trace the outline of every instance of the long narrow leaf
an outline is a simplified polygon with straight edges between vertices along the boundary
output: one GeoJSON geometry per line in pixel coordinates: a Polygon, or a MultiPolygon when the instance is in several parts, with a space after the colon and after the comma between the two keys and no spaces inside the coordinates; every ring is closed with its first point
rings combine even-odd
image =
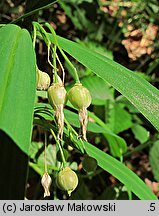
{"type": "Polygon", "coordinates": [[[100,150],[92,145],[86,142],[85,143],[85,149],[88,155],[95,158],[97,161],[99,166],[110,173],[124,184],[137,196],[142,200],[156,200],[157,198],[151,191],[145,183],[134,173],[128,168],[120,162],[115,159],[104,152],[100,150]]]}
{"type": "MultiPolygon", "coordinates": [[[[98,53],[91,51],[76,43],[58,36],[58,41],[61,47],[68,53],[76,59],[81,63],[92,70],[93,72],[104,80],[108,82],[116,89],[128,99],[153,125],[155,128],[159,130],[159,91],[149,83],[138,75],[119,64],[105,57],[98,53]]],[[[54,38],[50,35],[50,39],[54,42],[54,38]]]]}

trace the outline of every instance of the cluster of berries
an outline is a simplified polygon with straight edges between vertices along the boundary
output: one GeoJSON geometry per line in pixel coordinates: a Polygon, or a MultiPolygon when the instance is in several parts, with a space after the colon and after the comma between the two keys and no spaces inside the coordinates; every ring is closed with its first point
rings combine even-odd
{"type": "MultiPolygon", "coordinates": [[[[64,125],[64,115],[63,111],[64,107],[68,100],[70,101],[73,106],[77,109],[78,109],[80,125],[80,136],[83,140],[87,141],[86,136],[87,127],[88,119],[87,108],[90,106],[91,102],[91,96],[89,90],[82,85],[81,83],[77,83],[70,89],[68,93],[66,91],[64,87],[64,85],[60,78],[59,78],[57,82],[53,82],[51,86],[50,85],[50,78],[48,74],[37,69],[37,89],[42,90],[47,90],[48,92],[48,99],[50,104],[53,108],[55,112],[55,116],[57,121],[58,127],[58,131],[57,138],[58,140],[62,140],[64,125]]],[[[62,190],[68,191],[69,196],[73,190],[77,187],[78,183],[78,178],[75,172],[70,169],[69,167],[66,167],[60,171],[57,176],[56,182],[58,187],[62,190]]],[[[42,181],[44,188],[45,188],[47,192],[51,182],[49,176],[45,174],[42,179],[42,181]]]]}

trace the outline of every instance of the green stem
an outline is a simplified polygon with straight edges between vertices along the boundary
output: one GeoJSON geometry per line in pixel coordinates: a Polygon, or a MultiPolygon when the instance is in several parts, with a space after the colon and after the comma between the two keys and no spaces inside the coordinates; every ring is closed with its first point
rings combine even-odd
{"type": "Polygon", "coordinates": [[[65,60],[69,65],[72,69],[74,73],[74,78],[75,76],[76,83],[80,83],[79,77],[76,69],[70,61],[61,48],[62,47],[58,47],[65,60]]]}
{"type": "Polygon", "coordinates": [[[51,128],[50,130],[51,132],[58,145],[61,155],[64,168],[65,166],[66,168],[66,162],[64,154],[60,143],[59,140],[57,140],[56,136],[53,130],[51,128]]]}
{"type": "Polygon", "coordinates": [[[50,24],[49,23],[45,23],[45,25],[50,31],[54,37],[55,44],[59,49],[59,44],[58,43],[56,34],[54,30],[50,24]]]}
{"type": "Polygon", "coordinates": [[[132,192],[128,189],[127,188],[128,196],[129,200],[132,200],[132,192]]]}
{"type": "Polygon", "coordinates": [[[46,173],[47,171],[47,167],[46,154],[47,140],[47,136],[45,131],[45,137],[44,150],[44,167],[46,173]]]}
{"type": "Polygon", "coordinates": [[[53,55],[52,57],[53,59],[54,73],[54,83],[57,83],[58,81],[57,75],[56,64],[56,53],[57,47],[55,44],[54,47],[52,49],[53,53],[52,51],[53,55]]]}
{"type": "Polygon", "coordinates": [[[75,76],[76,83],[80,83],[79,77],[76,69],[68,58],[65,54],[61,48],[58,43],[56,34],[54,30],[50,24],[49,23],[45,23],[45,26],[47,26],[54,37],[55,44],[58,48],[65,60],[69,65],[72,69],[74,73],[74,78],[75,76]]]}
{"type": "Polygon", "coordinates": [[[33,46],[35,50],[36,37],[36,28],[34,24],[33,27],[33,46]]]}
{"type": "Polygon", "coordinates": [[[121,154],[120,158],[120,162],[123,163],[123,156],[121,154]]]}
{"type": "Polygon", "coordinates": [[[45,30],[38,22],[33,22],[33,26],[35,26],[39,31],[43,37],[44,40],[47,46],[50,47],[51,43],[51,41],[50,41],[46,31],[45,30]]]}
{"type": "Polygon", "coordinates": [[[36,13],[41,10],[49,8],[54,4],[60,0],[57,0],[53,2],[42,7],[36,9],[25,14],[21,16],[15,20],[11,21],[10,24],[12,24],[16,23],[25,18],[34,14],[35,13],[36,13]]]}

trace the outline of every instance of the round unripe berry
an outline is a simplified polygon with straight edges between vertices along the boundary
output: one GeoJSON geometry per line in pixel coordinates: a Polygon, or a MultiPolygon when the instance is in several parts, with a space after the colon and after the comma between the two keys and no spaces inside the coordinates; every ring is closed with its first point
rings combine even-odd
{"type": "Polygon", "coordinates": [[[69,196],[73,190],[74,191],[78,184],[78,178],[75,172],[68,167],[67,167],[65,168],[61,171],[58,173],[56,181],[57,185],[59,188],[60,189],[68,192],[69,196]]]}
{"type": "Polygon", "coordinates": [[[68,94],[68,98],[73,106],[78,109],[80,110],[81,109],[89,107],[91,103],[91,96],[89,90],[83,86],[81,85],[83,84],[76,84],[69,90],[68,94]]]}
{"type": "Polygon", "coordinates": [[[67,93],[64,87],[65,86],[63,86],[59,83],[54,83],[49,87],[48,92],[48,98],[49,102],[54,109],[55,109],[60,105],[65,105],[65,104],[67,100],[67,93]]]}

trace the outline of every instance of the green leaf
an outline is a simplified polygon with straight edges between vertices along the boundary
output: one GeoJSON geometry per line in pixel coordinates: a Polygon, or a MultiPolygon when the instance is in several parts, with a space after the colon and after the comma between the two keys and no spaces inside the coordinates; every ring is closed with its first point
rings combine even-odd
{"type": "Polygon", "coordinates": [[[108,114],[109,118],[108,119],[108,126],[111,130],[112,131],[117,134],[120,132],[121,132],[131,127],[132,126],[132,122],[131,115],[125,110],[121,104],[115,104],[115,103],[111,105],[113,105],[112,110],[111,108],[108,114]]]}
{"type": "Polygon", "coordinates": [[[0,161],[2,178],[0,178],[0,186],[1,190],[0,195],[0,199],[24,199],[25,194],[28,160],[27,155],[31,138],[35,92],[36,81],[35,80],[36,73],[35,58],[35,54],[32,45],[31,37],[28,32],[14,25],[6,25],[0,29],[0,51],[1,55],[0,66],[0,138],[1,154],[0,161]]]}
{"type": "Polygon", "coordinates": [[[117,97],[116,102],[119,103],[123,104],[125,108],[126,107],[127,107],[130,113],[139,113],[139,112],[136,108],[127,98],[122,95],[121,95],[117,97]]]}
{"type": "Polygon", "coordinates": [[[86,151],[89,156],[93,157],[97,160],[98,164],[101,168],[105,170],[121,181],[122,183],[138,197],[142,200],[157,200],[157,198],[151,191],[148,187],[139,177],[123,164],[115,159],[104,152],[100,150],[92,145],[86,142],[84,142],[85,148],[86,151]]]}
{"type": "Polygon", "coordinates": [[[152,147],[150,151],[149,157],[149,161],[152,169],[152,171],[156,180],[159,181],[159,141],[156,141],[152,147]]]}
{"type": "Polygon", "coordinates": [[[147,131],[144,127],[140,126],[142,125],[134,124],[131,129],[132,129],[132,131],[136,139],[142,144],[146,142],[149,138],[149,131],[147,131]]]}
{"type": "MultiPolygon", "coordinates": [[[[153,86],[145,80],[133,72],[129,70],[121,65],[103,56],[98,53],[90,51],[90,50],[85,48],[74,42],[68,40],[58,36],[58,41],[61,47],[68,53],[76,59],[81,63],[92,70],[93,72],[104,80],[108,82],[116,89],[128,99],[153,125],[157,129],[159,130],[159,91],[153,86]]],[[[54,42],[53,38],[50,33],[50,39],[54,42]]]]}
{"type": "Polygon", "coordinates": [[[35,88],[36,84],[35,80],[36,70],[35,59],[35,55],[32,44],[31,38],[29,34],[26,30],[22,29],[15,25],[8,25],[1,28],[0,31],[0,51],[1,55],[0,68],[0,128],[8,134],[14,141],[18,145],[20,149],[26,153],[28,153],[29,144],[31,139],[32,124],[33,118],[33,113],[35,94],[35,88]]]}

